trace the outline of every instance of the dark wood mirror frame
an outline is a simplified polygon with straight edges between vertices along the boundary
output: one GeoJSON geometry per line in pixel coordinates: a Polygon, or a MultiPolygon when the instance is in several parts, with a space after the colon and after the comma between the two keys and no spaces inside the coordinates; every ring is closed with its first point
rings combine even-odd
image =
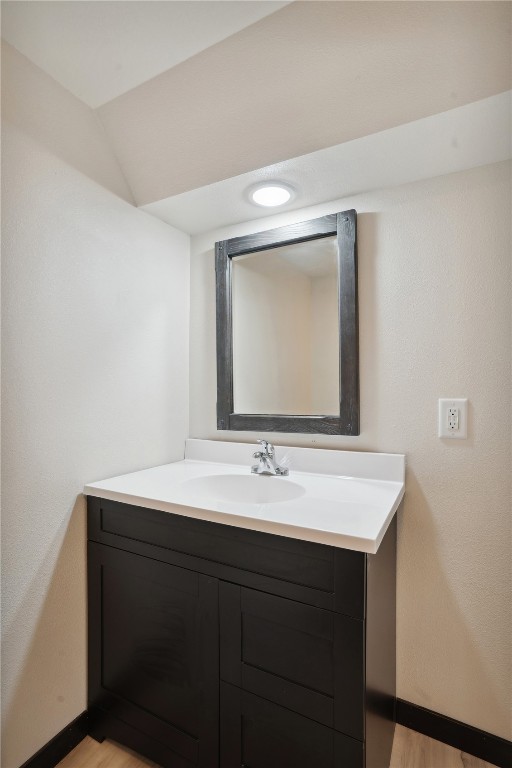
{"type": "Polygon", "coordinates": [[[216,301],[217,323],[217,429],[222,430],[239,430],[263,432],[316,433],[350,435],[359,435],[359,376],[358,343],[357,256],[357,215],[355,209],[307,221],[241,237],[216,242],[216,301]],[[239,256],[295,243],[307,241],[337,235],[338,252],[339,337],[340,347],[339,391],[340,397],[339,416],[261,414],[234,413],[233,378],[232,296],[232,259],[239,256]]]}

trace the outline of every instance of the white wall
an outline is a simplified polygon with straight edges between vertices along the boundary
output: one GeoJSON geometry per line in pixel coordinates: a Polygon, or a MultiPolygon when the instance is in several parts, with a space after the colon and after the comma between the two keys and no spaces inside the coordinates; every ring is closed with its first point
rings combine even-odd
{"type": "Polygon", "coordinates": [[[8,46],[3,65],[4,106],[3,117],[3,528],[3,768],[16,768],[86,708],[85,503],[80,493],[83,483],[182,458],[188,426],[188,397],[189,237],[136,209],[116,195],[131,196],[92,112],[8,46]]]}
{"type": "Polygon", "coordinates": [[[191,286],[191,395],[190,432],[193,437],[254,441],[261,434],[216,431],[214,241],[350,208],[358,210],[361,383],[361,435],[357,438],[276,434],[266,435],[278,445],[309,445],[406,453],[408,465],[405,503],[399,519],[397,648],[398,696],[503,737],[510,738],[511,652],[511,608],[509,596],[512,557],[510,536],[511,486],[511,230],[511,166],[500,164],[363,195],[196,236],[192,241],[191,286]],[[469,439],[463,441],[437,439],[437,401],[438,397],[469,397],[469,439]]]}
{"type": "Polygon", "coordinates": [[[339,409],[339,389],[338,290],[334,257],[333,274],[327,277],[311,275],[299,265],[272,250],[235,260],[232,271],[233,358],[235,363],[233,373],[234,408],[236,412],[261,414],[278,413],[285,415],[336,414],[339,409]]]}
{"type": "Polygon", "coordinates": [[[337,272],[328,276],[313,278],[311,282],[311,302],[312,306],[310,318],[312,339],[310,369],[313,409],[310,413],[331,415],[339,413],[339,308],[337,276],[337,272]]]}
{"type": "Polygon", "coordinates": [[[237,362],[233,372],[234,409],[242,413],[273,413],[294,414],[311,413],[312,401],[311,388],[311,329],[308,320],[311,314],[311,288],[309,278],[289,263],[272,252],[257,254],[258,258],[250,257],[237,261],[232,271],[233,341],[234,358],[237,362]]]}

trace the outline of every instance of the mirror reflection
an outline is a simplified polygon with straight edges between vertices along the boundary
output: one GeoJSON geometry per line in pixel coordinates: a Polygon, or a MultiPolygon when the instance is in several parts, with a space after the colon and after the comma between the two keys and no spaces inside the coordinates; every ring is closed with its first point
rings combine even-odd
{"type": "Polygon", "coordinates": [[[235,413],[255,414],[314,415],[339,415],[339,351],[338,254],[336,235],[240,255],[232,259],[233,392],[235,413]]]}

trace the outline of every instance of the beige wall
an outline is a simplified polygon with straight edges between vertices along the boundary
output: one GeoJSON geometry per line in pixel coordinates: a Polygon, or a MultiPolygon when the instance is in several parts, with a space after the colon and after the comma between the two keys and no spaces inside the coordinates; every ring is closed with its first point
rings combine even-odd
{"type": "Polygon", "coordinates": [[[316,277],[311,280],[311,330],[312,338],[311,351],[310,374],[312,381],[312,399],[313,409],[311,413],[331,415],[339,413],[339,323],[338,290],[337,275],[333,275],[325,277],[316,277]]]}
{"type": "Polygon", "coordinates": [[[311,313],[311,290],[309,278],[291,265],[272,253],[237,261],[233,269],[233,356],[237,363],[234,369],[233,385],[235,409],[243,413],[272,413],[303,414],[311,413],[312,401],[311,360],[311,332],[309,320],[311,313]]]}
{"type": "Polygon", "coordinates": [[[233,379],[234,409],[239,413],[298,415],[322,414],[335,415],[339,409],[339,392],[338,293],[335,261],[331,276],[318,276],[310,273],[288,257],[285,248],[235,259],[232,270],[233,354],[234,364],[233,379]]]}
{"type": "Polygon", "coordinates": [[[511,494],[511,229],[511,167],[505,163],[347,199],[193,237],[191,272],[191,391],[190,434],[194,437],[254,441],[260,434],[216,431],[214,241],[353,207],[359,212],[359,276],[361,370],[361,435],[357,438],[268,434],[278,445],[308,445],[406,453],[408,466],[405,504],[399,519],[397,649],[398,696],[500,736],[510,739],[511,649],[511,607],[509,594],[512,556],[510,530],[511,494]],[[469,438],[464,442],[437,438],[437,399],[441,397],[469,397],[469,438]]]}
{"type": "Polygon", "coordinates": [[[130,193],[92,112],[13,50],[8,48],[3,63],[3,316],[2,395],[3,417],[3,531],[3,745],[2,768],[17,768],[86,708],[85,503],[80,493],[83,483],[181,458],[188,425],[188,236],[125,203],[130,193]]]}

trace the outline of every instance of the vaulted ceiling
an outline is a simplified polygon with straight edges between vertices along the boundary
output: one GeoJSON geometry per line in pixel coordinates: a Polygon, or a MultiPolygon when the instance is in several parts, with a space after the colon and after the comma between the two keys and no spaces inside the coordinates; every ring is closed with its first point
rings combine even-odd
{"type": "Polygon", "coordinates": [[[285,6],[287,2],[248,0],[195,0],[149,1],[89,0],[6,0],[2,5],[2,37],[90,107],[95,108],[128,91],[285,6]]]}
{"type": "MultiPolygon", "coordinates": [[[[313,0],[293,3],[212,0],[147,2],[130,1],[96,2],[92,0],[24,2],[3,2],[3,36],[27,57],[96,110],[138,204],[163,217],[159,201],[175,200],[230,179],[248,177],[261,168],[283,170],[296,159],[346,146],[355,141],[452,111],[464,120],[458,110],[511,89],[511,2],[486,2],[362,2],[313,0]]],[[[325,161],[322,173],[328,178],[329,170],[325,161]]]]}

